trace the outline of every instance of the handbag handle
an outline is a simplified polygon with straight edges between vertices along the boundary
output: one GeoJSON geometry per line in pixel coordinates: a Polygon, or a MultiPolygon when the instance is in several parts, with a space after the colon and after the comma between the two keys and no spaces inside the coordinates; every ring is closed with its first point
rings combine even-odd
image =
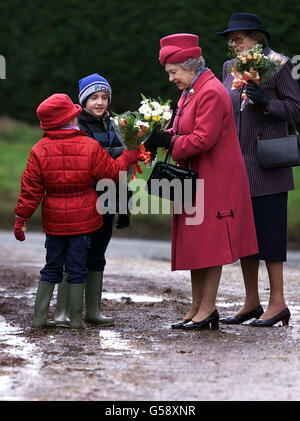
{"type": "MultiPolygon", "coordinates": [[[[165,158],[164,162],[168,165],[170,165],[170,162],[172,154],[173,146],[176,140],[179,136],[178,134],[171,143],[165,158]]],[[[189,172],[190,171],[192,171],[189,160],[187,160],[187,164],[189,172]]]]}
{"type": "MultiPolygon", "coordinates": [[[[299,136],[299,132],[297,130],[296,124],[292,114],[290,110],[287,106],[285,102],[283,100],[283,104],[288,115],[288,120],[287,120],[293,128],[295,132],[296,135],[299,136]]],[[[261,139],[262,137],[262,135],[267,125],[267,121],[266,120],[257,138],[257,140],[261,139]]]]}

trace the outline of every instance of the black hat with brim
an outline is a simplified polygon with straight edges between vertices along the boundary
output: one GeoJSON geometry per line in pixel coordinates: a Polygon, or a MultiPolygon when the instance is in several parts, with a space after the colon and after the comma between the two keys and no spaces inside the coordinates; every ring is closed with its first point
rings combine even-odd
{"type": "Polygon", "coordinates": [[[242,13],[236,13],[232,15],[231,16],[229,22],[229,27],[225,30],[221,32],[217,32],[218,35],[222,36],[226,36],[228,33],[236,31],[252,30],[256,30],[265,33],[268,39],[272,38],[271,37],[270,33],[264,29],[262,27],[260,19],[255,15],[254,14],[242,13]]]}

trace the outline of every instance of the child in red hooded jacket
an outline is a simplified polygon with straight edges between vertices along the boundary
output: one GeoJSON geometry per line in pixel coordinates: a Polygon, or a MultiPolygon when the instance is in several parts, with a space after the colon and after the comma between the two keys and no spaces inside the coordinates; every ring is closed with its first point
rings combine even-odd
{"type": "Polygon", "coordinates": [[[32,215],[41,202],[43,230],[46,234],[46,264],[42,270],[37,292],[32,327],[41,328],[51,324],[46,320],[55,284],[62,282],[64,267],[68,275],[70,286],[70,327],[76,329],[84,327],[81,320],[83,301],[84,283],[87,275],[86,258],[92,232],[100,228],[103,223],[102,215],[96,210],[97,193],[93,186],[94,181],[103,178],[108,178],[117,182],[119,178],[119,172],[128,170],[130,166],[138,160],[139,150],[124,151],[120,157],[115,160],[93,139],[88,137],[85,133],[79,130],[77,116],[82,110],[80,106],[73,103],[66,94],[54,94],[41,103],[37,109],[37,114],[44,132],[42,139],[34,145],[30,152],[26,168],[22,174],[20,195],[15,209],[16,217],[14,233],[17,240],[24,241],[25,237],[24,231],[25,223],[32,215]]]}

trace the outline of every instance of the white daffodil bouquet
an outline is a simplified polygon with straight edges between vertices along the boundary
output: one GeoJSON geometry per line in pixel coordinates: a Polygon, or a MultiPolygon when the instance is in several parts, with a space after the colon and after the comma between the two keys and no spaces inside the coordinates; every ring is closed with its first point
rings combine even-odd
{"type": "MultiPolygon", "coordinates": [[[[151,98],[147,98],[141,93],[142,101],[139,103],[141,104],[138,110],[141,120],[148,122],[153,125],[153,132],[159,133],[164,131],[168,126],[172,118],[173,111],[172,111],[170,106],[171,100],[163,101],[159,96],[157,100],[151,98]]],[[[157,149],[150,150],[151,157],[148,161],[148,167],[153,166],[156,161],[157,157],[157,149]]]]}
{"type": "Polygon", "coordinates": [[[158,131],[162,131],[166,129],[171,120],[172,116],[172,111],[170,106],[171,100],[164,102],[159,96],[157,100],[151,98],[147,98],[141,93],[142,98],[141,105],[138,110],[138,112],[141,116],[141,119],[147,122],[155,122],[154,126],[158,131]]]}

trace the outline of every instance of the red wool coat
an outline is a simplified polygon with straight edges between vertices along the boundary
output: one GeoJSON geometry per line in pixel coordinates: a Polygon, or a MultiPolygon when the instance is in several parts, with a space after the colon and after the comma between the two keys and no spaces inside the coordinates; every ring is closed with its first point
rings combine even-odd
{"type": "Polygon", "coordinates": [[[42,200],[42,220],[44,232],[53,235],[75,235],[91,232],[101,227],[103,223],[102,216],[97,212],[96,203],[98,196],[93,186],[94,180],[108,178],[118,181],[119,177],[119,171],[127,171],[132,163],[136,162],[137,156],[136,151],[125,151],[120,157],[115,160],[102,148],[98,142],[88,136],[82,131],[70,129],[71,130],[53,130],[45,132],[43,138],[31,148],[26,168],[23,173],[21,181],[21,192],[15,210],[16,214],[28,219],[34,212],[42,200]]]}
{"type": "MultiPolygon", "coordinates": [[[[209,69],[200,76],[194,85],[194,93],[189,93],[184,103],[183,93],[178,103],[178,110],[173,127],[173,133],[177,132],[179,136],[175,142],[172,154],[173,159],[184,166],[189,158],[192,169],[198,171],[200,179],[204,179],[204,218],[202,223],[195,225],[186,225],[186,217],[191,218],[185,212],[173,215],[172,240],[172,270],[186,270],[197,269],[232,263],[242,257],[257,253],[258,249],[247,174],[236,131],[231,101],[227,92],[221,82],[215,76],[209,69]]],[[[201,206],[201,196],[197,194],[198,206],[201,206]]]]}

